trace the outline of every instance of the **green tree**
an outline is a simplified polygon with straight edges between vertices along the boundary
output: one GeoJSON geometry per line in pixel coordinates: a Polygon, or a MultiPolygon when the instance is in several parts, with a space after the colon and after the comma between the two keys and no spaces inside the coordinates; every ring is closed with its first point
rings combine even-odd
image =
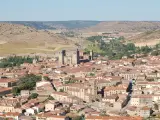
{"type": "Polygon", "coordinates": [[[10,56],[12,57],[5,58],[1,60],[0,64],[0,68],[5,68],[10,67],[19,66],[24,63],[32,63],[32,62],[34,58],[28,57],[30,56],[25,57],[19,56],[10,56]]]}
{"type": "Polygon", "coordinates": [[[124,36],[121,36],[117,39],[120,40],[125,40],[124,36]]]}
{"type": "Polygon", "coordinates": [[[37,76],[33,74],[29,74],[25,75],[25,76],[20,78],[17,84],[20,90],[31,90],[36,86],[36,82],[40,81],[41,80],[41,76],[37,76]]]}
{"type": "Polygon", "coordinates": [[[88,74],[91,76],[95,76],[95,74],[93,73],[88,74]]]}
{"type": "Polygon", "coordinates": [[[72,120],[84,120],[84,116],[83,115],[81,116],[77,116],[72,118],[72,120]]]}
{"type": "Polygon", "coordinates": [[[50,97],[49,95],[48,100],[56,100],[51,96],[50,97]]]}
{"type": "Polygon", "coordinates": [[[47,76],[44,76],[44,79],[48,81],[51,79],[47,76]]]}
{"type": "Polygon", "coordinates": [[[15,96],[19,94],[20,93],[20,89],[17,87],[13,87],[12,90],[13,95],[15,95],[15,96]]]}
{"type": "Polygon", "coordinates": [[[30,99],[34,99],[38,97],[38,94],[36,93],[32,93],[29,98],[30,99]]]}
{"type": "Polygon", "coordinates": [[[151,54],[151,55],[156,56],[160,55],[160,51],[158,50],[154,50],[156,51],[152,51],[151,54]]]}
{"type": "Polygon", "coordinates": [[[141,48],[141,52],[145,54],[146,54],[152,51],[152,49],[146,45],[147,46],[142,46],[141,48]]]}
{"type": "Polygon", "coordinates": [[[136,50],[135,44],[133,43],[129,43],[127,45],[126,44],[127,50],[134,51],[136,50]]]}
{"type": "Polygon", "coordinates": [[[64,89],[60,89],[59,93],[60,92],[64,92],[64,89]]]}

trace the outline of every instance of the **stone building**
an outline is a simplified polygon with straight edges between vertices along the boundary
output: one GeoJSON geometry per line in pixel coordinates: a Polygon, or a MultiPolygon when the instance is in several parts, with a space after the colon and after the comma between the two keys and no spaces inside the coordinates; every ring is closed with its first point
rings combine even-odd
{"type": "Polygon", "coordinates": [[[84,53],[86,52],[80,51],[78,49],[74,51],[69,51],[63,50],[60,52],[59,52],[57,56],[58,56],[59,64],[61,65],[65,65],[63,64],[68,65],[66,64],[71,65],[75,65],[81,63],[79,62],[83,62],[93,60],[93,51],[90,51],[89,55],[87,54],[84,53]]]}
{"type": "Polygon", "coordinates": [[[90,83],[83,83],[79,84],[75,83],[71,84],[68,84],[64,86],[64,91],[73,96],[75,96],[83,100],[83,101],[90,102],[94,101],[99,100],[101,99],[100,95],[97,94],[98,89],[97,86],[97,82],[95,80],[91,80],[90,83]]]}

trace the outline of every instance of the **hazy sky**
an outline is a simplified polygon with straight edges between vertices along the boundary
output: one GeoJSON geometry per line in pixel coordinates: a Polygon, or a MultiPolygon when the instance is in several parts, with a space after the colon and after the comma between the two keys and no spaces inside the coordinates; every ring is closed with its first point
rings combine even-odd
{"type": "Polygon", "coordinates": [[[0,21],[44,21],[75,20],[103,20],[101,21],[108,20],[106,21],[113,20],[149,20],[160,21],[160,0],[0,0],[0,21]]]}

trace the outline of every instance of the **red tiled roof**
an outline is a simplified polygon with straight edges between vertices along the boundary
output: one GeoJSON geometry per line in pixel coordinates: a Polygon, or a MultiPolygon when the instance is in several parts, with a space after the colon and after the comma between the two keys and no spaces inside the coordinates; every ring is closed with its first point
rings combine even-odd
{"type": "Polygon", "coordinates": [[[2,78],[0,79],[0,83],[5,82],[16,82],[18,80],[14,79],[2,78]]]}
{"type": "Polygon", "coordinates": [[[142,120],[142,117],[129,117],[119,116],[121,117],[113,116],[108,116],[110,117],[106,116],[90,116],[86,117],[86,120],[142,120]]]}

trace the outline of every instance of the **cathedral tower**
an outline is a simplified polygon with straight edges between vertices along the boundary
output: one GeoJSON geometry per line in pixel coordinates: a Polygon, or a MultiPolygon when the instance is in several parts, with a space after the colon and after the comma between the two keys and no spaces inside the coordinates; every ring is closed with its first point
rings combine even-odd
{"type": "Polygon", "coordinates": [[[62,64],[60,65],[64,64],[65,51],[66,50],[61,50],[63,51],[59,52],[59,57],[58,55],[59,60],[59,64],[62,64]]]}
{"type": "Polygon", "coordinates": [[[72,64],[77,65],[75,64],[79,64],[79,58],[80,60],[79,52],[78,48],[74,53],[73,51],[72,60],[72,64]]]}

